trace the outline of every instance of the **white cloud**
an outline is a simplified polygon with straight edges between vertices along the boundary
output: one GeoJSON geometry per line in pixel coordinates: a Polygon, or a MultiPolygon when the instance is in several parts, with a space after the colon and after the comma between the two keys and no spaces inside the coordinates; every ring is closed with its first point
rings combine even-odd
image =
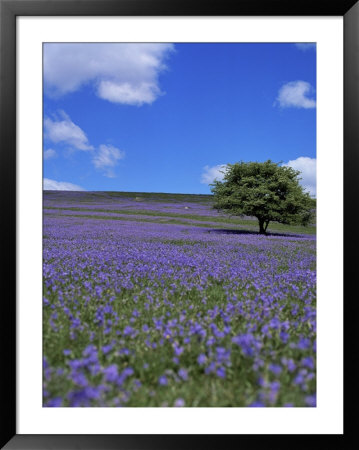
{"type": "Polygon", "coordinates": [[[118,83],[111,81],[102,81],[98,88],[98,93],[101,98],[118,103],[141,106],[144,103],[152,103],[161,93],[159,87],[154,83],[143,83],[136,85],[132,85],[129,83],[118,83]]]}
{"type": "Polygon", "coordinates": [[[316,102],[314,98],[309,98],[309,95],[313,95],[314,91],[313,87],[307,82],[303,81],[294,81],[286,84],[281,87],[278,94],[275,104],[279,104],[280,107],[285,108],[291,107],[308,109],[315,108],[316,102]]]}
{"type": "Polygon", "coordinates": [[[295,44],[294,44],[297,48],[303,51],[314,50],[316,49],[316,43],[297,43],[295,44]]]}
{"type": "Polygon", "coordinates": [[[55,158],[57,155],[56,151],[50,148],[50,149],[45,150],[44,153],[44,160],[49,160],[47,159],[55,158]]]}
{"type": "Polygon", "coordinates": [[[304,157],[298,157],[297,159],[288,161],[288,163],[282,165],[291,167],[296,170],[300,171],[301,173],[298,178],[302,178],[300,184],[309,192],[311,196],[316,196],[316,158],[304,157]]]}
{"type": "Polygon", "coordinates": [[[43,183],[43,190],[53,190],[74,191],[85,191],[85,189],[77,185],[71,183],[65,182],[60,182],[46,178],[44,178],[43,183]]]}
{"type": "Polygon", "coordinates": [[[44,45],[44,73],[45,91],[48,95],[59,96],[76,91],[86,84],[92,84],[98,96],[111,102],[134,105],[151,104],[161,93],[158,77],[160,73],[166,69],[165,60],[175,47],[171,44],[132,43],[128,44],[114,43],[74,43],[49,43],[44,45]]]}
{"type": "Polygon", "coordinates": [[[53,120],[47,117],[44,121],[44,133],[46,138],[55,143],[65,143],[77,149],[82,150],[92,150],[93,148],[89,143],[86,135],[82,129],[71,121],[70,117],[65,113],[61,111],[61,118],[58,120],[53,120]]]}
{"type": "Polygon", "coordinates": [[[125,152],[120,150],[112,145],[100,145],[99,149],[97,150],[92,159],[92,161],[95,167],[105,172],[105,175],[111,178],[115,176],[112,169],[117,165],[117,162],[125,157],[125,152]]]}
{"type": "MultiPolygon", "coordinates": [[[[96,149],[90,144],[86,135],[81,128],[74,124],[66,113],[62,111],[61,113],[61,119],[54,119],[46,118],[44,122],[45,137],[55,143],[65,143],[76,149],[85,150],[90,150],[92,163],[93,163],[94,167],[103,171],[104,175],[111,178],[115,176],[113,169],[121,159],[125,158],[125,152],[111,145],[101,145],[96,149]]],[[[45,160],[56,156],[56,151],[52,149],[49,149],[44,152],[44,158],[45,160]]],[[[61,183],[61,187],[67,184],[61,183]]],[[[52,180],[47,180],[47,182],[52,182],[52,180]]],[[[64,189],[65,190],[74,190],[72,189],[64,189]]],[[[54,181],[53,183],[58,183],[54,181]]]]}
{"type": "Polygon", "coordinates": [[[201,183],[204,184],[209,184],[214,182],[214,180],[222,181],[225,174],[221,172],[226,169],[226,165],[218,165],[211,167],[207,165],[203,168],[203,172],[201,176],[201,183]]]}

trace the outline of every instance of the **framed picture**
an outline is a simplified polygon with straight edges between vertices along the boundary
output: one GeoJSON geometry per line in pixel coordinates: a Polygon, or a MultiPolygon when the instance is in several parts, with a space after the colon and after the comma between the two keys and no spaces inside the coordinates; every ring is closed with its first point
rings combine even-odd
{"type": "MultiPolygon", "coordinates": [[[[9,291],[4,300],[3,352],[4,374],[3,408],[6,412],[1,444],[8,448],[175,448],[226,445],[268,440],[284,446],[292,439],[333,439],[339,442],[352,431],[353,419],[344,414],[343,282],[348,298],[355,275],[350,262],[356,248],[353,207],[357,166],[358,73],[357,52],[359,5],[353,0],[334,5],[261,1],[234,5],[155,1],[8,1],[1,1],[1,161],[3,189],[6,193],[4,253],[8,260],[2,279],[9,291]],[[348,261],[343,281],[343,250],[348,261]]],[[[350,352],[355,302],[345,303],[346,354],[350,352]]],[[[353,358],[346,357],[345,383],[349,384],[353,358]]]]}

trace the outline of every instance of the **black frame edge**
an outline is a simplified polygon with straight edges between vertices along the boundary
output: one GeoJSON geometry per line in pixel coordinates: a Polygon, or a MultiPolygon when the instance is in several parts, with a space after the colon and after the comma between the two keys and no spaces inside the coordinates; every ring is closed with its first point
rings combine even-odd
{"type": "MultiPolygon", "coordinates": [[[[221,447],[225,438],[227,444],[238,444],[240,437],[242,444],[265,443],[269,438],[276,441],[276,447],[282,448],[276,436],[252,435],[205,436],[193,435],[49,435],[16,435],[16,229],[16,16],[33,16],[62,15],[66,16],[143,15],[282,15],[333,15],[344,16],[344,219],[344,268],[344,284],[347,297],[344,313],[346,323],[345,338],[346,343],[355,341],[355,300],[354,296],[356,277],[356,251],[358,247],[358,234],[355,228],[357,216],[355,207],[356,197],[353,191],[358,176],[359,164],[358,140],[359,134],[359,3],[355,0],[343,0],[333,7],[329,2],[319,0],[315,2],[304,0],[297,5],[280,0],[241,0],[233,7],[226,2],[195,2],[156,0],[0,0],[0,157],[1,183],[4,211],[2,249],[4,265],[2,280],[5,287],[2,299],[1,345],[2,365],[1,378],[2,382],[1,401],[2,417],[0,446],[7,449],[92,448],[112,449],[116,448],[137,449],[182,449],[185,444],[189,448],[201,448],[205,440],[207,449],[221,447]]],[[[352,386],[357,370],[352,348],[347,345],[344,352],[345,362],[345,385],[352,386]]],[[[355,418],[347,413],[345,417],[345,435],[349,437],[354,432],[355,418]]],[[[318,442],[319,436],[294,436],[300,442],[309,446],[318,442]]],[[[345,405],[352,403],[352,392],[347,388],[344,393],[345,405]]],[[[343,436],[330,436],[333,443],[343,445],[343,436]]]]}
{"type": "MultiPolygon", "coordinates": [[[[352,404],[353,400],[352,391],[354,384],[358,376],[358,367],[355,350],[352,343],[358,343],[358,336],[356,320],[357,316],[355,310],[356,302],[353,301],[357,287],[356,259],[359,246],[359,240],[356,225],[359,219],[358,209],[355,207],[358,202],[357,193],[353,188],[358,186],[359,158],[359,150],[358,146],[359,138],[359,16],[359,1],[344,15],[344,167],[344,197],[343,201],[344,211],[344,318],[345,325],[344,332],[344,389],[344,406],[352,404]]],[[[357,421],[348,411],[345,416],[344,429],[345,435],[353,435],[357,426],[357,421]]]]}
{"type": "Polygon", "coordinates": [[[0,180],[1,190],[4,194],[2,198],[2,207],[5,211],[3,224],[3,238],[1,242],[1,253],[3,257],[2,283],[5,288],[2,302],[1,327],[1,342],[5,344],[1,346],[1,361],[3,365],[2,372],[1,407],[3,414],[1,439],[0,444],[4,443],[16,434],[16,18],[14,13],[6,2],[0,2],[0,73],[1,77],[0,98],[0,166],[1,173],[0,180]]]}
{"type": "Polygon", "coordinates": [[[299,2],[280,0],[238,0],[234,2],[230,0],[176,0],[53,0],[1,0],[5,3],[11,3],[15,15],[44,16],[50,15],[57,16],[91,16],[122,15],[127,16],[131,15],[150,16],[162,15],[167,16],[227,16],[236,15],[247,16],[251,15],[272,16],[343,16],[358,0],[338,0],[332,3],[325,0],[303,0],[299,2]]]}

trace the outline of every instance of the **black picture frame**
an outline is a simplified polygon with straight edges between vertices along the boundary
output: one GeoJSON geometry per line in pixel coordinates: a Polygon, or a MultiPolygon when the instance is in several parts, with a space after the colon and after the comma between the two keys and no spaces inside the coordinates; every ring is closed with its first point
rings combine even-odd
{"type": "Polygon", "coordinates": [[[359,2],[355,0],[338,0],[332,3],[325,0],[302,0],[298,2],[283,0],[239,0],[235,1],[167,0],[0,0],[0,48],[1,52],[0,67],[1,74],[0,99],[0,178],[2,198],[2,226],[1,253],[4,266],[1,272],[2,281],[1,318],[1,401],[2,417],[0,446],[7,449],[144,449],[223,448],[239,445],[246,447],[255,444],[265,445],[269,448],[287,448],[288,443],[295,439],[298,445],[312,447],[324,439],[332,441],[336,448],[345,448],[354,433],[356,415],[347,412],[353,401],[356,353],[353,348],[356,337],[354,321],[356,317],[355,310],[357,304],[354,285],[356,281],[358,240],[356,209],[356,195],[359,166],[359,2]],[[16,40],[16,16],[342,16],[344,20],[344,234],[344,295],[345,347],[344,435],[166,435],[166,429],[162,435],[16,435],[16,40]]]}

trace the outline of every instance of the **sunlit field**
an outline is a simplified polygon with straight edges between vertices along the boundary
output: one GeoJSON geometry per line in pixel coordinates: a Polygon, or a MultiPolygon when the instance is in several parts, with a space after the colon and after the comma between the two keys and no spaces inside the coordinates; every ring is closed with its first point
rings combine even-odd
{"type": "Polygon", "coordinates": [[[43,357],[44,361],[43,402],[45,406],[162,407],[259,407],[316,406],[316,247],[315,224],[305,227],[270,223],[267,236],[259,235],[257,221],[249,217],[230,217],[213,210],[211,195],[200,195],[45,191],[44,196],[43,256],[43,357]]]}

